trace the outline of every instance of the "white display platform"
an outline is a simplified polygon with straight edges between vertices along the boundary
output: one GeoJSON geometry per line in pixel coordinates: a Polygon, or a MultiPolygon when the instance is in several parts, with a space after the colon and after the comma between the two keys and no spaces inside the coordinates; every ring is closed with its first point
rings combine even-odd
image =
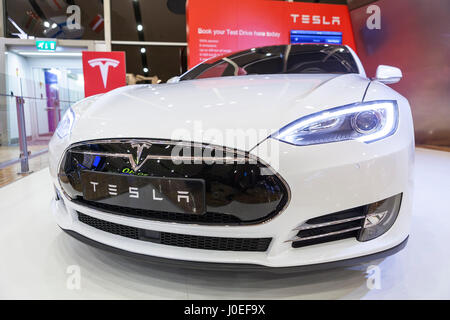
{"type": "Polygon", "coordinates": [[[292,275],[287,275],[210,272],[157,267],[135,261],[85,245],[63,233],[55,223],[50,212],[49,203],[54,194],[47,169],[40,171],[0,189],[0,299],[130,299],[323,299],[450,299],[450,251],[448,247],[450,237],[450,153],[417,148],[416,159],[416,184],[411,235],[407,247],[396,255],[377,262],[379,267],[381,289],[369,289],[367,283],[366,266],[292,275]],[[75,269],[80,269],[80,289],[74,288],[70,272],[75,269]]]}

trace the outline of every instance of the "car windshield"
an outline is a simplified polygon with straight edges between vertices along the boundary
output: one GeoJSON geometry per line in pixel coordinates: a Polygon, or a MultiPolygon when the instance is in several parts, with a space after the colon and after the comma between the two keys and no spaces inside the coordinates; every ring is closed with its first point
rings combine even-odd
{"type": "Polygon", "coordinates": [[[262,47],[243,51],[224,56],[212,58],[198,65],[181,76],[180,80],[185,80],[232,76],[263,74],[303,74],[326,73],[358,73],[358,68],[354,59],[350,51],[345,46],[331,45],[299,44],[301,45],[283,45],[262,47]]]}

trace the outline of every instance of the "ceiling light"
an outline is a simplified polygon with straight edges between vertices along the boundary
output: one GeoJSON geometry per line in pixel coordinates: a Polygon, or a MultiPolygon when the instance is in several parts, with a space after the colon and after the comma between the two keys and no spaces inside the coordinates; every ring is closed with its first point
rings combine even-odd
{"type": "Polygon", "coordinates": [[[146,51],[146,49],[142,47],[140,50],[141,53],[145,53],[146,51]]]}
{"type": "Polygon", "coordinates": [[[61,57],[81,57],[81,52],[44,52],[26,51],[19,51],[18,54],[24,56],[42,56],[61,57]]]}
{"type": "Polygon", "coordinates": [[[144,73],[146,73],[150,70],[146,67],[143,68],[144,73]]]}
{"type": "Polygon", "coordinates": [[[44,21],[43,25],[45,26],[43,27],[49,28],[50,27],[50,23],[48,21],[44,21]]]}
{"type": "Polygon", "coordinates": [[[143,29],[143,27],[140,23],[138,26],[137,24],[137,29],[138,31],[142,31],[143,29]]]}

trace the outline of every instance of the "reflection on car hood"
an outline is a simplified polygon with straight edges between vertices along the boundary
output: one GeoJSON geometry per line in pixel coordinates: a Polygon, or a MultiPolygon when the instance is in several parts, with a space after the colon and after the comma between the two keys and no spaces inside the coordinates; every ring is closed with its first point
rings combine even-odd
{"type": "MultiPolygon", "coordinates": [[[[291,75],[254,75],[193,80],[170,84],[126,86],[112,91],[94,100],[90,106],[81,112],[75,107],[77,118],[72,134],[71,142],[96,139],[125,137],[171,139],[174,133],[189,132],[193,134],[194,128],[208,132],[220,130],[224,135],[226,130],[264,130],[269,133],[277,130],[290,122],[303,116],[333,107],[361,101],[369,80],[356,74],[293,74],[291,75]]],[[[252,147],[237,139],[223,143],[228,146],[246,150],[252,147]]],[[[195,141],[213,143],[217,141],[207,135],[198,134],[190,138],[195,141]]]]}

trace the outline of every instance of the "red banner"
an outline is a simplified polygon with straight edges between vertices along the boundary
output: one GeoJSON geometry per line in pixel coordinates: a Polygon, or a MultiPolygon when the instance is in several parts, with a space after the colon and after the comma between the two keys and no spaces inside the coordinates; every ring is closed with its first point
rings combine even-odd
{"type": "Polygon", "coordinates": [[[83,72],[84,78],[85,97],[101,93],[105,93],[116,88],[121,87],[126,85],[126,76],[125,53],[117,51],[113,52],[106,52],[82,51],[83,72]]]}
{"type": "Polygon", "coordinates": [[[293,30],[328,32],[336,32],[341,34],[341,44],[347,44],[355,50],[355,45],[348,7],[344,5],[323,4],[256,0],[188,0],[187,7],[187,29],[188,51],[188,63],[190,68],[211,57],[237,51],[261,46],[291,43],[291,35],[293,30]]]}

